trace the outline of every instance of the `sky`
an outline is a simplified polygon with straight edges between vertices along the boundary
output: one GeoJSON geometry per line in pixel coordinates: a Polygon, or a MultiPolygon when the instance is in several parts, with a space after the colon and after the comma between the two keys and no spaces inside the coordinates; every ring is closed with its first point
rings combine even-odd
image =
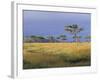
{"type": "Polygon", "coordinates": [[[69,39],[71,40],[72,35],[64,30],[64,26],[74,24],[78,24],[78,26],[83,28],[84,30],[77,34],[77,35],[81,36],[85,36],[90,35],[91,31],[91,14],[87,13],[77,13],[73,12],[75,13],[67,12],[56,12],[44,11],[24,10],[23,13],[23,29],[24,37],[26,36],[37,35],[42,36],[46,36],[50,35],[57,36],[63,34],[71,38],[69,39]]]}

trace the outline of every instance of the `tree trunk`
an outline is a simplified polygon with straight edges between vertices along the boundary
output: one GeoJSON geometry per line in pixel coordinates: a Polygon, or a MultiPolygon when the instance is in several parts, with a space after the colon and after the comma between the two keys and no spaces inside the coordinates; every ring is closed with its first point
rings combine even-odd
{"type": "Polygon", "coordinates": [[[77,35],[75,33],[74,38],[75,36],[75,42],[77,42],[77,35]]]}

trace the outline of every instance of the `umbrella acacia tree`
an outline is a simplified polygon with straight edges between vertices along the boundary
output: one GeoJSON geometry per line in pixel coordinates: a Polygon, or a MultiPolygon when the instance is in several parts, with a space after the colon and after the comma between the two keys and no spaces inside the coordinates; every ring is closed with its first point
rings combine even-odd
{"type": "Polygon", "coordinates": [[[66,31],[72,34],[75,40],[73,41],[77,42],[77,37],[78,39],[77,34],[83,30],[84,29],[80,27],[76,24],[74,24],[72,25],[65,26],[65,31],[66,31]]]}

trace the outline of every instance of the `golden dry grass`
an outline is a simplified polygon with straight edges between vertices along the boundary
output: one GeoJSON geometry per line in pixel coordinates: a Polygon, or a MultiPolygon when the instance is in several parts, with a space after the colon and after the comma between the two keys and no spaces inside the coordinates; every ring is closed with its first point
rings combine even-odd
{"type": "Polygon", "coordinates": [[[23,67],[24,69],[39,68],[43,68],[58,67],[66,67],[81,66],[89,66],[90,64],[90,55],[91,51],[90,53],[91,49],[90,51],[91,47],[89,46],[91,46],[89,42],[83,42],[81,43],[24,43],[23,50],[23,60],[24,58],[23,63],[24,61],[23,67]]]}

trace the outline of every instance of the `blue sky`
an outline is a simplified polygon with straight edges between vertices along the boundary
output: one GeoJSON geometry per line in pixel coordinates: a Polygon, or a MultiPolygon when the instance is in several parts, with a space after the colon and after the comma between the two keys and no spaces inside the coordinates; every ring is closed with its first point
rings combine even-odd
{"type": "Polygon", "coordinates": [[[73,13],[69,12],[71,13],[65,12],[52,12],[42,11],[38,11],[24,10],[23,13],[23,30],[24,36],[37,35],[47,36],[50,35],[57,36],[63,34],[64,34],[69,37],[71,37],[73,36],[65,31],[64,30],[64,26],[67,25],[73,24],[77,24],[84,29],[82,32],[78,33],[78,35],[83,36],[90,35],[91,31],[91,14],[87,13],[73,13]]]}

